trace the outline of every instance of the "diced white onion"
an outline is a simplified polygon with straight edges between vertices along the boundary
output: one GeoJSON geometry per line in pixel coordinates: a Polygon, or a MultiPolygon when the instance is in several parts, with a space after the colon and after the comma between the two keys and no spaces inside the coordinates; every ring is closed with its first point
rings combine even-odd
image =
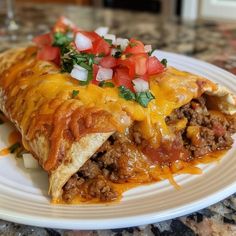
{"type": "Polygon", "coordinates": [[[38,161],[31,155],[33,154],[27,153],[23,154],[22,153],[23,157],[24,166],[25,168],[34,169],[39,168],[39,166],[38,161]]]}
{"type": "Polygon", "coordinates": [[[151,52],[152,50],[152,46],[150,45],[145,45],[144,47],[144,51],[147,53],[151,52]]]}
{"type": "Polygon", "coordinates": [[[100,67],[99,68],[96,78],[97,81],[102,81],[112,79],[113,74],[113,70],[111,69],[100,67]]]}
{"type": "Polygon", "coordinates": [[[157,50],[154,50],[151,55],[152,56],[156,57],[158,59],[159,54],[157,50]]]}
{"type": "Polygon", "coordinates": [[[149,86],[148,82],[142,79],[138,78],[133,80],[132,81],[134,85],[134,88],[135,92],[145,92],[149,90],[149,86]]]}
{"type": "Polygon", "coordinates": [[[84,68],[78,65],[74,65],[72,70],[70,74],[71,76],[72,77],[80,81],[87,81],[88,75],[88,70],[87,70],[84,68]]]}
{"type": "Polygon", "coordinates": [[[98,35],[103,36],[104,36],[108,33],[109,29],[108,27],[100,27],[95,30],[95,31],[98,35]]]}
{"type": "Polygon", "coordinates": [[[112,41],[113,46],[114,45],[116,41],[116,36],[113,34],[107,34],[103,36],[105,37],[104,38],[112,41]]]}
{"type": "Polygon", "coordinates": [[[92,48],[92,41],[90,40],[91,39],[81,33],[78,32],[75,37],[75,44],[78,50],[81,51],[87,50],[92,48]]]}
{"type": "Polygon", "coordinates": [[[129,40],[125,38],[117,38],[116,40],[116,44],[117,46],[120,45],[122,51],[125,50],[129,43],[129,40]]]}

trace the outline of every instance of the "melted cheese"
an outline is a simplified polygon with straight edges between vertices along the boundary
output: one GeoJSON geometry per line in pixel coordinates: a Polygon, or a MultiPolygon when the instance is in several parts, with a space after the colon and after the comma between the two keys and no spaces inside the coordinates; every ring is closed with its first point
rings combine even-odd
{"type": "MultiPolygon", "coordinates": [[[[154,146],[159,144],[163,138],[169,138],[172,134],[165,122],[165,118],[175,109],[187,103],[194,97],[199,96],[199,87],[196,82],[199,77],[170,68],[161,75],[150,78],[150,89],[155,97],[146,108],[133,101],[127,101],[119,96],[118,88],[102,88],[92,84],[85,86],[79,86],[78,81],[74,79],[67,73],[60,73],[60,70],[52,64],[36,60],[34,55],[35,53],[35,48],[28,48],[25,53],[23,60],[17,62],[8,70],[4,74],[0,80],[0,87],[3,89],[5,97],[5,105],[7,112],[10,116],[11,120],[16,122],[23,137],[23,142],[28,149],[27,143],[34,138],[37,132],[43,132],[45,123],[53,127],[60,114],[62,120],[67,114],[71,114],[80,106],[99,108],[112,114],[114,124],[116,125],[116,130],[121,131],[131,124],[129,120],[138,122],[141,134],[144,138],[149,139],[154,146]],[[79,90],[78,96],[72,99],[72,90],[79,90]]],[[[57,124],[62,131],[55,133],[62,136],[63,127],[57,124]]],[[[55,163],[47,166],[46,169],[51,169],[55,163]]],[[[51,155],[59,155],[56,152],[51,155]]],[[[66,122],[60,124],[66,124],[66,122]]]]}

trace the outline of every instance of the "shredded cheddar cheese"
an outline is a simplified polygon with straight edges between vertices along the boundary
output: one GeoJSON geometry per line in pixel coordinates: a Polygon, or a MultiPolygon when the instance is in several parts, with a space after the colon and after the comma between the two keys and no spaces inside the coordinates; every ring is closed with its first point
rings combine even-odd
{"type": "MultiPolygon", "coordinates": [[[[193,98],[199,96],[199,88],[196,82],[197,78],[193,79],[193,75],[170,68],[165,72],[157,76],[150,77],[150,90],[155,97],[149,104],[147,108],[142,107],[141,105],[133,101],[128,101],[120,97],[117,87],[107,87],[103,88],[91,83],[85,86],[80,86],[77,80],[73,79],[68,73],[61,73],[57,67],[51,63],[42,62],[37,60],[34,55],[36,49],[32,47],[25,50],[25,56],[22,60],[17,62],[8,70],[0,81],[0,85],[3,89],[6,100],[6,111],[10,114],[12,119],[17,121],[19,129],[23,135],[23,143],[28,150],[29,148],[28,142],[39,132],[44,132],[44,126],[47,124],[53,125],[55,123],[60,110],[63,117],[73,113],[77,108],[83,106],[88,107],[95,107],[105,111],[112,115],[113,119],[110,121],[116,126],[116,130],[123,131],[130,125],[130,122],[138,122],[143,137],[150,141],[153,146],[158,146],[161,142],[161,140],[171,138],[172,132],[166,124],[165,119],[175,109],[187,103],[193,98]],[[72,98],[72,91],[78,91],[77,96],[72,98]]],[[[53,150],[45,168],[49,170],[55,166],[57,153],[53,150]]],[[[59,126],[61,131],[58,134],[65,128],[59,126]]],[[[64,124],[66,126],[68,122],[66,120],[64,124]]]]}

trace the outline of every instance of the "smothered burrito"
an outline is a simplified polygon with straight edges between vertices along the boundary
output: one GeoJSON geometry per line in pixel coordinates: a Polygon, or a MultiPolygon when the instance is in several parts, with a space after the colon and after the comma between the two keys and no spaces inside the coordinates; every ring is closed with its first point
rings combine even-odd
{"type": "Polygon", "coordinates": [[[48,174],[50,183],[49,192],[54,202],[67,203],[112,201],[120,198],[123,192],[132,187],[165,179],[176,185],[172,175],[183,173],[198,174],[202,171],[195,165],[205,158],[216,159],[224,151],[230,149],[233,143],[232,135],[236,132],[236,97],[227,89],[205,78],[167,66],[167,60],[157,60],[158,52],[152,50],[151,45],[144,45],[140,40],[119,38],[109,33],[107,27],[101,27],[92,32],[79,29],[66,18],[61,17],[51,32],[34,38],[34,43],[25,48],[19,48],[8,50],[0,55],[0,109],[15,126],[22,135],[22,143],[25,149],[30,152],[48,174]]]}

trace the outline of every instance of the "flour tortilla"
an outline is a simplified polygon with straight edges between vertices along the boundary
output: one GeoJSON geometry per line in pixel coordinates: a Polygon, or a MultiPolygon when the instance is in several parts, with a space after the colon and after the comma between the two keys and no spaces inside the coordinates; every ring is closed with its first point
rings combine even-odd
{"type": "MultiPolygon", "coordinates": [[[[67,153],[70,157],[71,161],[67,163],[63,162],[54,170],[48,173],[49,175],[49,193],[54,200],[61,198],[63,192],[62,188],[72,175],[76,173],[80,168],[101,146],[112,134],[112,132],[108,133],[100,133],[88,134],[80,139],[78,142],[74,142],[67,153]]],[[[203,88],[204,93],[213,98],[215,105],[223,112],[227,114],[232,114],[236,113],[236,97],[226,88],[201,77],[193,75],[192,78],[196,81],[199,79],[206,82],[203,88]]],[[[42,165],[47,160],[50,147],[48,138],[42,134],[38,134],[34,139],[27,143],[23,141],[25,148],[29,150],[39,162],[42,165]]],[[[25,48],[15,48],[17,49],[12,49],[0,54],[0,79],[4,74],[3,72],[11,67],[15,63],[22,59],[24,56],[25,48]]],[[[18,130],[22,132],[16,120],[11,119],[11,114],[8,114],[5,104],[7,98],[4,96],[4,92],[2,88],[0,88],[0,108],[5,114],[15,125],[18,130]]],[[[174,69],[170,67],[169,70],[174,69]]],[[[62,141],[66,143],[66,140],[62,141]]]]}

